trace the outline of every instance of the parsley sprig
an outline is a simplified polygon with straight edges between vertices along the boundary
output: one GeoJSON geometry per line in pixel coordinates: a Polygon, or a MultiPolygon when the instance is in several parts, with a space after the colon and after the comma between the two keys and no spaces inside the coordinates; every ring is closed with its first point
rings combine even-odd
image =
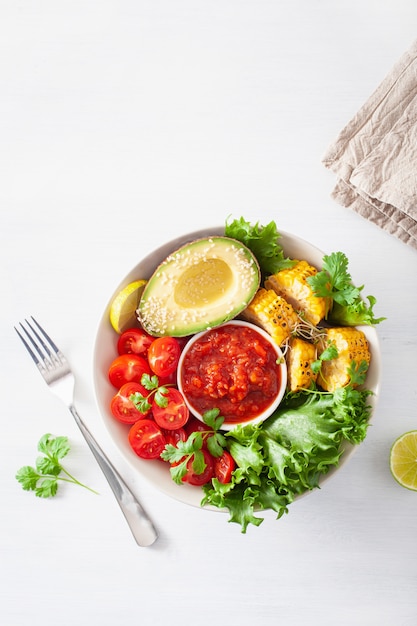
{"type": "Polygon", "coordinates": [[[338,352],[337,348],[334,343],[331,343],[319,356],[316,360],[311,363],[311,369],[316,375],[320,371],[323,361],[328,361],[334,359],[338,357],[338,352]]]}
{"type": "Polygon", "coordinates": [[[354,359],[350,364],[348,368],[348,372],[350,379],[350,386],[354,387],[356,386],[363,385],[365,382],[369,365],[366,360],[362,360],[358,364],[354,359]]]}
{"type": "Polygon", "coordinates": [[[208,426],[207,430],[197,431],[193,431],[185,441],[178,441],[175,445],[171,444],[167,444],[161,455],[162,459],[173,464],[170,469],[172,479],[178,484],[182,484],[182,479],[185,475],[187,471],[187,466],[191,460],[193,472],[198,475],[204,472],[206,465],[202,451],[205,442],[208,449],[212,456],[217,457],[221,456],[226,445],[226,437],[219,431],[225,419],[220,414],[219,409],[215,408],[204,413],[203,416],[204,423],[208,426]]]}
{"type": "Polygon", "coordinates": [[[373,296],[367,296],[368,304],[362,299],[361,294],[364,286],[357,287],[352,283],[352,279],[348,269],[348,259],[344,253],[339,251],[323,257],[323,269],[315,275],[306,279],[313,289],[316,296],[330,299],[332,303],[327,319],[333,323],[349,326],[354,326],[364,324],[375,325],[387,319],[383,317],[375,318],[373,309],[377,299],[373,296]]]}
{"type": "Polygon", "coordinates": [[[138,392],[131,394],[129,398],[140,413],[145,413],[149,411],[152,405],[151,402],[153,396],[157,405],[164,408],[168,405],[168,400],[167,396],[168,390],[168,385],[159,385],[159,378],[155,375],[151,375],[144,373],[141,378],[141,384],[149,392],[146,396],[138,392]]]}
{"type": "Polygon", "coordinates": [[[66,470],[60,461],[67,455],[70,450],[70,446],[67,437],[62,436],[54,437],[48,433],[39,440],[37,448],[43,455],[36,459],[35,467],[27,465],[20,468],[15,477],[25,491],[34,491],[36,496],[46,498],[55,496],[58,490],[58,481],[62,481],[72,483],[80,486],[92,492],[97,494],[97,492],[79,481],[66,470]]]}

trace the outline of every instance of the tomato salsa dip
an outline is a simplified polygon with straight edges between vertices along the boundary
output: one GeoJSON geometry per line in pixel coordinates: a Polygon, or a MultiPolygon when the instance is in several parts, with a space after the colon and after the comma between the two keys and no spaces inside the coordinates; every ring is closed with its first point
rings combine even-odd
{"type": "Polygon", "coordinates": [[[178,370],[178,383],[191,412],[200,418],[207,410],[218,408],[225,419],[223,426],[229,428],[241,423],[246,423],[263,419],[271,413],[279,403],[285,391],[286,381],[286,369],[284,359],[279,348],[265,332],[251,323],[234,321],[200,333],[191,339],[184,350],[178,370]]]}

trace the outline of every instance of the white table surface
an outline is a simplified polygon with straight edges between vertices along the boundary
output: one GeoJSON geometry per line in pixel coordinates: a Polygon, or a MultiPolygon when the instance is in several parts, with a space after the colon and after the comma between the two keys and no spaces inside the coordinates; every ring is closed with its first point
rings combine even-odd
{"type": "Polygon", "coordinates": [[[179,625],[378,625],[415,626],[417,622],[417,494],[399,487],[389,473],[389,448],[397,436],[417,426],[416,343],[417,252],[336,203],[329,197],[336,179],[321,163],[323,152],[416,37],[417,5],[414,0],[354,1],[123,0],[18,2],[3,0],[0,4],[0,132],[2,416],[1,423],[0,622],[6,626],[118,624],[179,625]],[[274,218],[279,228],[302,236],[327,252],[342,250],[349,256],[351,273],[378,299],[376,312],[389,318],[379,328],[383,362],[382,394],[367,438],[344,468],[321,489],[292,505],[288,515],[278,521],[268,512],[261,527],[249,527],[246,535],[224,515],[184,505],[158,491],[132,469],[112,441],[96,409],[92,377],[92,355],[97,323],[112,291],[129,270],[154,247],[182,233],[222,223],[229,214],[265,223],[274,218]],[[152,548],[137,548],[103,476],[66,408],[48,391],[17,338],[12,326],[30,313],[38,318],[61,346],[77,374],[76,405],[93,433],[153,516],[161,535],[152,548]],[[99,497],[69,485],[54,499],[44,501],[21,489],[14,477],[17,468],[35,461],[37,440],[46,432],[69,436],[72,448],[68,461],[78,476],[101,492],[99,497]]]}

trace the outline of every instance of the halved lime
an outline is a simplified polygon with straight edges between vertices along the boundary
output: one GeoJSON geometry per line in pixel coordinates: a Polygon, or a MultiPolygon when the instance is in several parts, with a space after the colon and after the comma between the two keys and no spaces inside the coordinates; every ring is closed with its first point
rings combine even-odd
{"type": "Polygon", "coordinates": [[[405,433],[395,440],[391,448],[390,455],[390,469],[393,476],[399,484],[408,489],[417,491],[417,430],[413,430],[405,433]]]}

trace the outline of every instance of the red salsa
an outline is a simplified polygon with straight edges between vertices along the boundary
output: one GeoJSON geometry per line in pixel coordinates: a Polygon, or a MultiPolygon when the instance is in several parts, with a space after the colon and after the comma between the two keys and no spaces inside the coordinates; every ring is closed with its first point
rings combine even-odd
{"type": "Polygon", "coordinates": [[[233,423],[251,420],[267,409],[274,401],[280,389],[281,379],[277,353],[266,339],[254,329],[236,324],[230,324],[210,330],[192,344],[184,357],[181,384],[189,403],[200,415],[211,408],[218,408],[226,422],[233,423]]]}

